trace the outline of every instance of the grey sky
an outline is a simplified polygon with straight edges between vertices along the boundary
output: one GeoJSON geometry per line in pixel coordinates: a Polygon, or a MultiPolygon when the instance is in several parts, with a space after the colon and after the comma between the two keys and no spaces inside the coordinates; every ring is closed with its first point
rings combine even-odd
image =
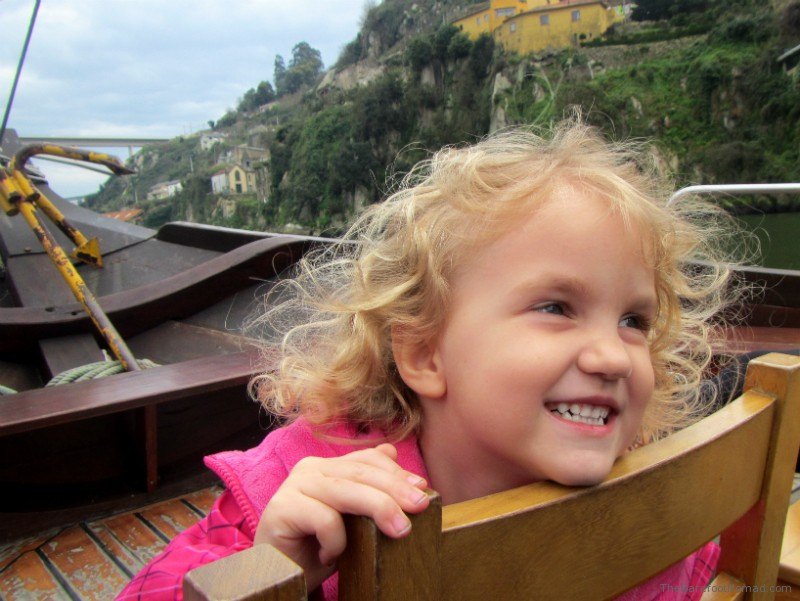
{"type": "MultiPolygon", "coordinates": [[[[294,45],[303,40],[321,51],[326,68],[334,62],[343,46],[356,35],[365,0],[338,0],[334,2],[299,0],[67,0],[43,0],[8,124],[22,136],[98,136],[173,137],[207,128],[207,121],[219,119],[247,90],[265,79],[271,80],[275,54],[282,54],[288,63],[294,45]]],[[[0,103],[4,109],[35,0],[0,0],[0,24],[4,33],[0,49],[0,103]]],[[[91,193],[104,178],[82,170],[39,162],[55,190],[65,197],[91,193]]],[[[127,149],[116,153],[126,157],[127,149]]]]}

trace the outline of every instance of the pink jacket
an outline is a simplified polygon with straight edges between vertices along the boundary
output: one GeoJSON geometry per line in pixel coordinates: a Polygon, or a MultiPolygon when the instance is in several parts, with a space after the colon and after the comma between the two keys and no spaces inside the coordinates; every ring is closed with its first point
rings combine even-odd
{"type": "MultiPolygon", "coordinates": [[[[379,434],[358,434],[352,426],[344,425],[325,431],[329,436],[344,439],[340,443],[316,436],[307,422],[300,420],[290,425],[271,432],[259,446],[248,450],[223,452],[206,458],[206,465],[219,475],[228,488],[219,498],[207,517],[178,536],[133,579],[117,599],[182,599],[182,576],[192,569],[250,547],[261,515],[272,496],[298,461],[307,456],[337,457],[358,449],[359,445],[348,441],[370,444],[379,434]]],[[[710,543],[697,552],[620,598],[625,601],[682,599],[691,600],[699,599],[715,568],[719,552],[717,545],[710,543]]],[[[398,462],[401,467],[430,481],[416,439],[410,436],[395,445],[398,451],[398,462]]],[[[335,574],[323,583],[324,599],[332,601],[338,598],[338,580],[335,574]]]]}

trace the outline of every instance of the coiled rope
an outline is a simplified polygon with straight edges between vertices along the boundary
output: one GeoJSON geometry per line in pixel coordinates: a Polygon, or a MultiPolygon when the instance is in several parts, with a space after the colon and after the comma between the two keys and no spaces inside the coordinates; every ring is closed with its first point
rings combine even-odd
{"type": "MultiPolygon", "coordinates": [[[[45,387],[49,387],[101,378],[121,373],[125,371],[118,359],[113,361],[101,361],[88,364],[69,369],[56,375],[47,383],[45,387]]],[[[147,369],[160,366],[159,364],[147,359],[140,359],[136,361],[141,369],[147,369]]],[[[0,385],[0,396],[5,395],[15,394],[17,391],[5,386],[0,385]]]]}

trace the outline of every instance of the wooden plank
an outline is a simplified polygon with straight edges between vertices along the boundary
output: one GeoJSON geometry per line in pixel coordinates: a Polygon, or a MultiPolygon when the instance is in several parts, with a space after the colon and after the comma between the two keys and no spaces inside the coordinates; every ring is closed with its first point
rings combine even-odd
{"type": "Polygon", "coordinates": [[[782,544],[780,565],[779,570],[779,579],[792,585],[800,591],[800,502],[796,502],[789,506],[782,544]]]}
{"type": "Polygon", "coordinates": [[[191,492],[185,496],[150,505],[133,512],[107,517],[64,529],[54,529],[38,536],[25,538],[0,547],[0,599],[110,599],[150,560],[163,549],[167,541],[202,518],[206,514],[191,507],[209,507],[222,491],[221,486],[216,485],[191,492]]]}
{"type": "Polygon", "coordinates": [[[208,469],[204,472],[180,479],[165,480],[155,493],[147,493],[142,489],[129,486],[121,491],[116,489],[107,495],[76,506],[58,508],[55,500],[56,507],[33,511],[21,510],[18,505],[0,513],[0,544],[5,544],[25,536],[32,536],[47,529],[96,518],[103,515],[116,514],[123,511],[129,511],[163,499],[170,498],[204,486],[209,486],[217,482],[217,478],[208,469]]]}
{"type": "Polygon", "coordinates": [[[81,527],[75,526],[65,530],[41,547],[41,551],[61,576],[80,597],[87,600],[102,600],[112,598],[129,580],[128,576],[95,542],[81,527]]]}
{"type": "Polygon", "coordinates": [[[192,526],[198,522],[200,518],[186,504],[182,503],[180,499],[173,499],[168,501],[161,503],[142,509],[138,514],[140,518],[146,520],[149,525],[154,528],[165,537],[170,540],[187,528],[192,526]]]}
{"type": "Polygon", "coordinates": [[[86,526],[108,554],[114,557],[117,563],[125,569],[130,578],[136,574],[145,564],[129,549],[117,538],[116,533],[106,526],[105,521],[96,521],[86,524],[86,526]]]}
{"type": "Polygon", "coordinates": [[[110,536],[112,536],[132,554],[143,566],[159,553],[169,542],[160,537],[143,521],[138,517],[137,513],[127,513],[105,519],[94,525],[92,529],[104,528],[108,530],[110,536]]]}
{"type": "Polygon", "coordinates": [[[40,376],[32,366],[19,363],[0,360],[0,384],[12,388],[13,390],[22,391],[37,388],[43,385],[40,376]]]}
{"type": "MultiPolygon", "coordinates": [[[[77,270],[95,296],[99,297],[153,283],[174,276],[217,257],[218,253],[198,249],[181,247],[152,239],[126,248],[116,253],[109,253],[101,242],[104,266],[100,269],[82,264],[76,265],[77,270]]],[[[77,303],[75,297],[48,255],[32,253],[27,255],[10,258],[7,265],[8,276],[12,283],[16,300],[20,306],[45,308],[77,303]]],[[[68,254],[74,245],[65,245],[64,249],[68,254]]],[[[51,234],[55,228],[50,227],[51,234]]]]}
{"type": "Polygon", "coordinates": [[[208,507],[222,490],[218,485],[195,491],[186,496],[151,505],[134,512],[109,517],[18,541],[0,548],[0,599],[67,599],[72,598],[105,600],[113,598],[142,567],[163,549],[167,541],[203,517],[183,500],[192,501],[198,506],[208,507]]]}
{"type": "Polygon", "coordinates": [[[93,335],[89,334],[78,334],[76,335],[66,336],[41,340],[38,343],[45,366],[47,378],[51,378],[64,371],[87,364],[104,360],[105,358],[93,335]]]}
{"type": "Polygon", "coordinates": [[[345,516],[345,523],[348,545],[339,560],[339,587],[341,598],[356,601],[407,601],[412,599],[422,601],[437,601],[442,598],[440,587],[442,581],[440,559],[442,532],[442,511],[441,496],[429,490],[430,503],[425,512],[409,516],[413,535],[394,540],[380,532],[372,519],[361,516],[345,516]]]}
{"type": "Polygon", "coordinates": [[[193,507],[199,510],[203,515],[207,515],[210,511],[214,502],[222,493],[224,489],[220,486],[215,486],[202,489],[193,493],[187,494],[182,499],[193,507]]]}
{"type": "Polygon", "coordinates": [[[205,264],[220,256],[220,253],[189,247],[183,247],[155,239],[151,239],[114,253],[105,253],[103,257],[104,266],[101,270],[87,266],[78,268],[88,286],[98,298],[160,282],[205,264]]]}
{"type": "Polygon", "coordinates": [[[735,269],[738,276],[752,286],[754,290],[763,291],[762,298],[758,299],[760,304],[772,305],[777,307],[800,308],[800,275],[797,270],[776,269],[770,268],[748,266],[735,269]]]}
{"type": "Polygon", "coordinates": [[[243,389],[253,374],[257,372],[261,362],[257,353],[252,350],[238,353],[204,358],[137,372],[127,373],[91,381],[72,384],[59,389],[41,389],[28,391],[4,398],[0,406],[0,436],[27,431],[86,418],[113,413],[221,390],[243,389]]]}
{"type": "Polygon", "coordinates": [[[0,572],[4,569],[25,552],[34,551],[47,540],[58,533],[60,529],[52,529],[35,536],[25,537],[7,544],[0,546],[0,572]]]}
{"type": "Polygon", "coordinates": [[[745,317],[744,322],[753,326],[761,327],[780,328],[786,327],[795,328],[800,328],[800,306],[796,307],[788,306],[779,306],[763,303],[762,304],[749,306],[742,312],[745,317]]]}
{"type": "Polygon", "coordinates": [[[21,599],[33,601],[47,601],[68,598],[53,574],[48,569],[39,555],[33,551],[28,551],[20,556],[4,570],[0,579],[0,599],[21,599]]]}
{"type": "MultiPolygon", "coordinates": [[[[269,545],[257,545],[251,548],[193,570],[186,575],[183,584],[183,592],[185,601],[212,601],[222,599],[242,601],[304,601],[306,597],[306,589],[302,569],[285,555],[269,545]]],[[[341,599],[350,599],[342,594],[341,599]]],[[[411,597],[403,601],[411,601],[411,597]]]]}
{"type": "Polygon", "coordinates": [[[157,237],[160,240],[180,245],[206,249],[221,252],[227,252],[253,241],[270,237],[274,237],[278,234],[226,228],[212,225],[184,222],[172,222],[164,225],[158,230],[157,237]]]}
{"type": "MultiPolygon", "coordinates": [[[[119,332],[126,337],[150,328],[168,319],[177,319],[188,316],[225,298],[233,292],[281,272],[300,258],[308,246],[308,241],[277,237],[253,242],[176,275],[129,290],[100,297],[99,302],[119,332]]],[[[21,347],[33,340],[91,330],[91,325],[78,303],[65,303],[46,308],[17,307],[0,309],[0,352],[18,351],[21,347]]]]}
{"type": "Polygon", "coordinates": [[[137,358],[146,358],[161,364],[169,364],[216,355],[238,352],[253,347],[254,341],[243,336],[171,320],[127,340],[129,347],[137,358]]]}
{"type": "Polygon", "coordinates": [[[619,581],[608,579],[609,570],[619,574],[622,581],[640,579],[657,573],[665,556],[685,557],[747,511],[759,499],[775,407],[770,397],[749,391],[737,401],[703,420],[703,427],[688,428],[618,459],[606,481],[591,489],[592,495],[575,494],[574,489],[546,482],[443,507],[442,560],[449,572],[442,574],[443,599],[479,598],[478,592],[490,578],[517,585],[519,590],[534,590],[546,597],[560,590],[567,599],[576,587],[593,591],[594,598],[610,598],[621,593],[619,581]],[[604,543],[603,561],[583,564],[578,580],[571,569],[558,573],[525,570],[521,565],[552,565],[554,560],[568,566],[585,536],[604,543]],[[513,532],[552,532],[560,529],[564,536],[548,539],[548,544],[536,546],[529,537],[513,536],[513,532]],[[592,516],[593,522],[584,524],[580,530],[571,527],[573,515],[592,516]],[[672,540],[664,533],[678,527],[690,534],[681,540],[672,540]],[[709,486],[688,488],[684,485],[690,474],[709,486]],[[724,465],[727,472],[708,477],[709,465],[724,465]],[[747,448],[746,460],[728,461],[729,457],[740,457],[747,448]],[[625,540],[638,540],[637,547],[626,547],[625,540]],[[668,472],[662,468],[666,458],[671,458],[668,472]],[[713,520],[709,520],[709,504],[714,504],[713,520]],[[714,447],[706,448],[708,439],[719,443],[714,447]],[[643,523],[648,523],[649,532],[640,530],[643,523]],[[640,503],[627,502],[633,495],[640,503]],[[679,470],[681,478],[669,476],[679,470]],[[652,552],[641,552],[648,545],[652,552]],[[503,556],[496,551],[502,545],[503,556]]]}
{"type": "Polygon", "coordinates": [[[743,353],[760,350],[768,350],[778,352],[796,350],[800,347],[800,328],[757,327],[739,326],[724,329],[718,340],[714,342],[714,347],[721,352],[743,353]]]}
{"type": "Polygon", "coordinates": [[[264,297],[275,284],[276,278],[259,282],[248,287],[241,289],[215,304],[192,315],[182,320],[183,323],[224,331],[229,331],[240,324],[245,324],[252,315],[263,313],[264,297]]]}

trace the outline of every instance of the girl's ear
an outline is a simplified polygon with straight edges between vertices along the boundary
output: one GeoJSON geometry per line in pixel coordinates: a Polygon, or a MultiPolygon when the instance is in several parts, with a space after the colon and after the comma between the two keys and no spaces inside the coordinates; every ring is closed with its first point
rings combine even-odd
{"type": "Polygon", "coordinates": [[[446,390],[446,381],[435,340],[424,343],[420,343],[404,333],[402,328],[395,326],[392,330],[392,349],[395,362],[399,373],[405,384],[421,397],[432,399],[439,399],[445,396],[446,390]]]}

